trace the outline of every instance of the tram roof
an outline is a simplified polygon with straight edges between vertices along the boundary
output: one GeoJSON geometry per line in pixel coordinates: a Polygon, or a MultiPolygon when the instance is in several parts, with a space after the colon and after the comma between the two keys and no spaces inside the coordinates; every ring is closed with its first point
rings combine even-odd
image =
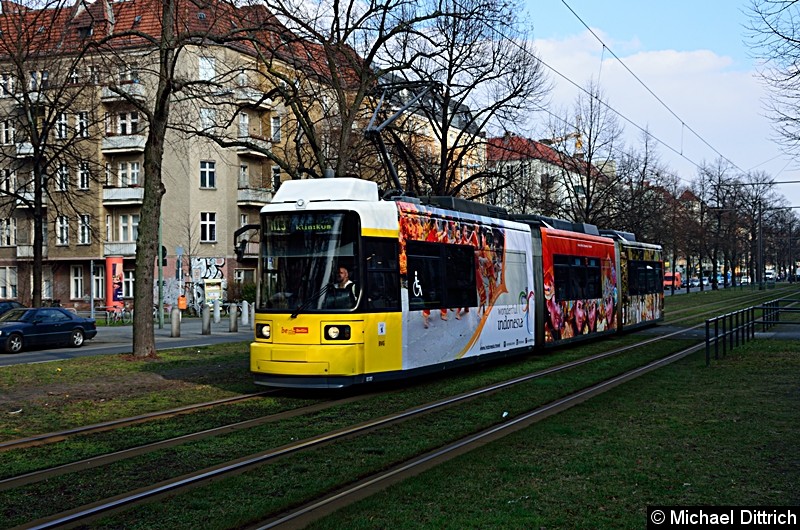
{"type": "Polygon", "coordinates": [[[530,230],[526,225],[509,220],[504,210],[454,198],[426,197],[423,201],[398,197],[394,200],[380,200],[377,183],[370,181],[348,177],[293,180],[283,182],[270,203],[262,207],[262,212],[282,212],[348,210],[360,213],[363,228],[390,230],[398,230],[398,211],[414,212],[425,215],[437,215],[443,218],[457,218],[470,219],[493,225],[526,230],[530,230]]]}

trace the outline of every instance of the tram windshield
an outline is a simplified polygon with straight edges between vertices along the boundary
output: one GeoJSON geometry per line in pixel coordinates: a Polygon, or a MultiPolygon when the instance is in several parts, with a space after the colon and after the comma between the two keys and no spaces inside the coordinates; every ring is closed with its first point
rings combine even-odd
{"type": "Polygon", "coordinates": [[[263,243],[261,249],[262,268],[261,287],[261,309],[269,310],[290,311],[295,315],[304,312],[353,310],[356,306],[359,295],[360,275],[358,268],[358,241],[359,227],[357,214],[350,212],[299,212],[295,213],[264,214],[262,218],[263,243]],[[342,267],[346,270],[349,281],[343,279],[342,267]]]}

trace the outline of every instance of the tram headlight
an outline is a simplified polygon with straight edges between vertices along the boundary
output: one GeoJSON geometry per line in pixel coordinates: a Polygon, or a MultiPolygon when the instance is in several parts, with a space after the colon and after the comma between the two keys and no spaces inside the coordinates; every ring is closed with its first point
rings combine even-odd
{"type": "Polygon", "coordinates": [[[268,322],[267,324],[260,325],[259,329],[258,336],[262,338],[267,339],[271,338],[271,326],[268,322]]]}
{"type": "Polygon", "coordinates": [[[351,329],[349,325],[326,325],[324,328],[324,338],[327,340],[349,340],[351,336],[351,329]]]}

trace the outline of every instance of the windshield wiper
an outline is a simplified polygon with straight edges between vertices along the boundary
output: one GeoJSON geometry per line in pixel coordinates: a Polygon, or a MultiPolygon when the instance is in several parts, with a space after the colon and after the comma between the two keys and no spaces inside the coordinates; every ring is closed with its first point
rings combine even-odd
{"type": "Polygon", "coordinates": [[[295,311],[291,314],[291,318],[295,318],[303,311],[311,306],[311,304],[327,293],[332,283],[329,283],[325,285],[295,309],[295,311]]]}

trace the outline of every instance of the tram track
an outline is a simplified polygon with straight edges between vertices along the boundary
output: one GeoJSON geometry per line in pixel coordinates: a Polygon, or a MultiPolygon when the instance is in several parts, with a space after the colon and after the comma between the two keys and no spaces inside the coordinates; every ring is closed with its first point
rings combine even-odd
{"type": "MultiPolygon", "coordinates": [[[[477,399],[517,385],[611,357],[680,334],[682,330],[633,344],[573,361],[438,401],[421,405],[407,410],[306,439],[260,453],[240,458],[235,461],[205,469],[140,489],[133,493],[122,495],[74,510],[39,523],[33,528],[57,528],[66,525],[82,524],[107,513],[129,507],[168,495],[175,491],[198,487],[290,455],[416,418],[422,415],[477,399]]],[[[702,346],[698,343],[694,348],[702,346]]]]}
{"type": "Polygon", "coordinates": [[[701,349],[704,344],[697,344],[690,347],[579,391],[544,405],[524,414],[470,436],[455,441],[441,448],[396,465],[388,470],[377,473],[299,507],[263,521],[255,525],[248,526],[246,530],[259,530],[300,528],[335,511],[369,496],[393,484],[397,483],[480,447],[486,444],[528,427],[553,415],[557,414],[633,379],[679,360],[701,349]]]}
{"type": "Polygon", "coordinates": [[[755,303],[770,301],[776,299],[782,299],[786,297],[777,295],[788,289],[766,292],[757,296],[747,295],[739,296],[721,301],[708,303],[704,304],[703,310],[698,312],[697,308],[693,307],[670,311],[670,321],[662,324],[671,325],[694,319],[701,318],[708,315],[718,316],[718,310],[711,308],[721,307],[725,307],[727,313],[732,308],[731,305],[734,304],[734,309],[738,309],[751,306],[755,303]],[[688,312],[694,312],[686,316],[673,319],[673,315],[679,315],[688,312]],[[741,300],[745,300],[748,302],[741,306],[735,305],[741,300]]]}
{"type": "Polygon", "coordinates": [[[158,411],[134,416],[116,419],[90,425],[77,427],[56,432],[47,433],[0,442],[0,452],[58,442],[74,436],[97,433],[129,426],[150,421],[169,418],[223,405],[230,404],[266,396],[276,392],[269,390],[250,394],[244,394],[207,402],[184,406],[162,411],[158,411]]]}
{"type": "MultiPolygon", "coordinates": [[[[59,516],[38,522],[36,528],[51,528],[80,524],[120,509],[128,508],[177,491],[191,488],[260,466],[276,459],[394,424],[494,393],[521,383],[544,377],[584,365],[685,333],[687,328],[643,341],[565,363],[462,394],[422,405],[402,412],[302,440],[257,454],[245,456],[234,461],[191,473],[138,490],[135,494],[119,495],[106,501],[100,500],[88,507],[78,508],[59,516]]],[[[59,469],[43,470],[41,475],[19,476],[0,483],[0,491],[63,475],[90,465],[98,466],[128,458],[165,447],[182,443],[181,437],[173,440],[159,442],[147,447],[134,448],[120,453],[92,459],[82,463],[72,463],[59,469]]],[[[244,421],[241,427],[227,425],[206,433],[198,433],[188,436],[186,440],[204,436],[211,436],[248,428],[244,421]]],[[[284,418],[300,416],[310,413],[311,409],[299,408],[286,412],[284,418]]],[[[697,344],[683,351],[685,356],[701,346],[697,344]]],[[[261,421],[271,421],[259,418],[251,426],[261,421]]],[[[328,407],[320,404],[318,411],[328,407]]],[[[695,329],[703,324],[699,324],[687,329],[695,329]]],[[[547,409],[558,411],[557,406],[547,409]]]]}

